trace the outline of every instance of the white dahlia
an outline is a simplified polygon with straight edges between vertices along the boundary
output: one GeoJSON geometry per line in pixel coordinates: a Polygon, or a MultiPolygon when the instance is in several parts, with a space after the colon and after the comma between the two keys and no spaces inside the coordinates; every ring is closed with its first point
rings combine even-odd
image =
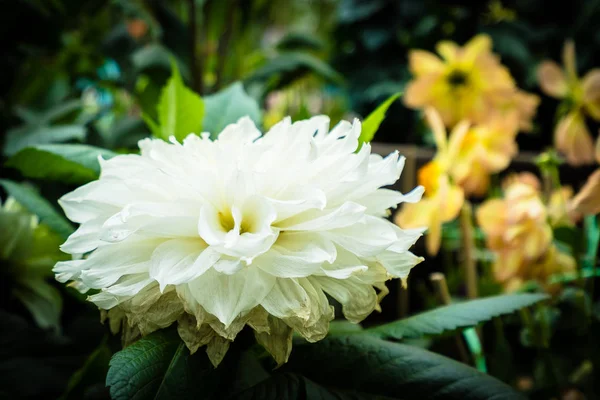
{"type": "Polygon", "coordinates": [[[338,300],[347,319],[358,323],[380,306],[379,301],[387,292],[384,282],[394,276],[405,280],[411,268],[422,260],[408,251],[423,230],[402,230],[384,218],[390,208],[402,202],[418,202],[424,190],[420,187],[405,195],[380,187],[392,184],[399,178],[405,160],[395,153],[385,158],[372,154],[368,143],[357,150],[361,124],[343,121],[328,133],[329,118],[321,116],[293,123],[287,117],[263,136],[248,117],[226,127],[214,141],[207,135],[189,135],[182,143],[147,139],[140,141],[141,155],[120,155],[107,161],[100,159],[102,170],[100,178],[66,195],[59,201],[69,219],[82,225],[60,248],[65,252],[86,257],[57,264],[54,269],[59,282],[73,281],[81,290],[96,289],[97,293],[88,297],[108,316],[113,330],[123,329],[126,342],[177,322],[180,335],[192,352],[205,345],[212,362],[217,365],[240,330],[247,325],[254,329],[258,341],[282,364],[291,352],[291,334],[295,331],[311,342],[325,337],[335,313],[326,295],[338,300]]]}

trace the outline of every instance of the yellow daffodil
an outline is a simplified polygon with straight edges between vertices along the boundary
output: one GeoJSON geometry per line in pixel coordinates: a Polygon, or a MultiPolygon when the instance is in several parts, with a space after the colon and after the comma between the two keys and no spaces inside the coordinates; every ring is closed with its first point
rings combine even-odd
{"type": "Polygon", "coordinates": [[[564,70],[553,61],[543,61],[538,69],[538,78],[542,91],[548,95],[560,99],[564,99],[566,109],[555,127],[554,138],[556,148],[563,153],[570,164],[576,165],[591,164],[594,159],[593,140],[584,120],[586,115],[600,122],[600,68],[593,69],[580,79],[577,74],[574,42],[569,41],[564,45],[563,56],[564,70]]]}
{"type": "Polygon", "coordinates": [[[427,106],[433,106],[440,112],[442,119],[447,126],[452,126],[465,118],[476,123],[485,121],[492,112],[497,112],[510,105],[520,105],[525,102],[527,106],[523,110],[524,127],[528,125],[527,116],[531,114],[531,108],[538,105],[531,98],[518,91],[508,69],[501,64],[498,57],[492,53],[492,41],[487,35],[477,35],[462,47],[453,42],[443,41],[437,44],[436,50],[440,57],[424,50],[412,50],[409,55],[409,67],[415,78],[408,85],[404,99],[406,106],[413,108],[421,108],[427,106]]]}
{"type": "Polygon", "coordinates": [[[553,236],[549,209],[542,200],[539,181],[535,176],[529,173],[523,173],[508,178],[504,186],[504,198],[487,200],[479,208],[476,215],[478,224],[486,235],[486,245],[496,255],[492,268],[495,279],[504,285],[506,290],[511,291],[527,280],[536,280],[544,284],[549,276],[555,273],[568,271],[574,268],[575,262],[571,256],[560,252],[552,242],[553,236]]]}
{"type": "Polygon", "coordinates": [[[471,194],[482,196],[487,192],[491,174],[496,173],[506,168],[518,150],[515,138],[517,134],[519,121],[517,115],[513,115],[513,118],[496,118],[486,123],[471,127],[465,136],[461,144],[457,159],[453,163],[451,175],[454,179],[464,190],[466,194],[471,194]]]}
{"type": "Polygon", "coordinates": [[[404,228],[415,228],[425,226],[429,227],[426,239],[426,247],[429,254],[437,254],[441,243],[441,228],[443,223],[448,222],[456,218],[464,202],[464,193],[460,187],[452,183],[449,174],[452,163],[456,160],[460,146],[469,127],[466,122],[460,123],[452,130],[449,140],[439,114],[432,108],[427,108],[425,112],[426,118],[433,131],[438,151],[434,159],[422,167],[418,172],[418,183],[425,188],[425,194],[419,203],[409,204],[405,203],[402,209],[395,217],[395,223],[404,228]]]}

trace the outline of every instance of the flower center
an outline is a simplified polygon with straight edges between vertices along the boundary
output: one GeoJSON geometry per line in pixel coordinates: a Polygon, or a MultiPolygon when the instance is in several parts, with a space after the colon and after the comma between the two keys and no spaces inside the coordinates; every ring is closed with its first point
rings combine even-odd
{"type": "Polygon", "coordinates": [[[231,209],[226,209],[228,210],[218,212],[218,220],[224,232],[228,232],[239,229],[239,234],[250,233],[254,233],[258,230],[255,222],[255,218],[252,218],[252,215],[246,215],[240,214],[235,218],[231,209]],[[239,226],[236,226],[236,219],[239,219],[239,226]]]}
{"type": "Polygon", "coordinates": [[[466,85],[467,81],[467,75],[465,72],[458,70],[453,70],[447,77],[447,81],[449,85],[454,87],[466,85]]]}

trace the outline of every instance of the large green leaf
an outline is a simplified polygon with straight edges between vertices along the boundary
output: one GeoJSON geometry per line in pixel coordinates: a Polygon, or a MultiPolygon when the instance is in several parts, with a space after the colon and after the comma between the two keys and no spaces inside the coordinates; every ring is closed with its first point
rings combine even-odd
{"type": "Polygon", "coordinates": [[[214,138],[229,124],[237,122],[238,119],[244,116],[250,117],[256,124],[260,124],[262,118],[260,109],[256,101],[246,93],[243,86],[240,82],[236,82],[223,90],[215,94],[205,97],[205,103],[206,111],[203,123],[203,130],[212,134],[210,135],[214,138]]]}
{"type": "Polygon", "coordinates": [[[21,127],[15,128],[8,131],[4,148],[4,154],[10,156],[27,147],[33,146],[41,144],[65,142],[71,140],[84,140],[86,132],[84,127],[80,125],[61,125],[49,126],[45,125],[39,126],[31,126],[27,125],[21,127]]]}
{"type": "Polygon", "coordinates": [[[370,142],[374,137],[380,125],[385,118],[387,111],[391,105],[400,95],[400,93],[396,93],[388,98],[388,99],[381,104],[363,121],[361,133],[359,139],[359,146],[366,142],[370,142]]]}
{"type": "Polygon", "coordinates": [[[98,156],[108,159],[114,157],[117,153],[101,148],[79,144],[51,144],[31,147],[22,150],[8,160],[6,165],[20,170],[25,177],[62,181],[68,183],[85,183],[98,178],[100,171],[98,156]]]}
{"type": "Polygon", "coordinates": [[[200,351],[191,357],[184,343],[180,339],[175,329],[170,329],[155,332],[143,338],[114,355],[110,362],[106,383],[110,388],[110,392],[112,400],[177,399],[183,399],[212,398],[220,383],[218,376],[221,371],[213,368],[205,353],[200,351]]]}
{"type": "Polygon", "coordinates": [[[473,326],[497,316],[511,313],[524,307],[530,306],[549,297],[545,294],[522,293],[496,296],[468,301],[441,307],[404,319],[365,330],[364,332],[386,338],[400,339],[404,338],[417,337],[425,335],[440,334],[444,332],[460,328],[473,326]]]}
{"type": "Polygon", "coordinates": [[[374,337],[359,335],[329,337],[318,343],[296,345],[293,351],[289,362],[281,368],[281,372],[289,372],[301,375],[319,384],[332,388],[342,389],[347,392],[351,390],[362,393],[406,400],[437,399],[451,400],[518,399],[523,398],[509,386],[490,376],[482,373],[466,365],[420,348],[397,343],[388,342],[374,337]]]}
{"type": "Polygon", "coordinates": [[[299,400],[308,399],[333,400],[366,400],[371,399],[383,400],[392,398],[373,394],[360,393],[356,391],[345,391],[335,388],[330,388],[318,384],[303,376],[290,373],[282,373],[274,375],[254,386],[230,398],[238,400],[288,400],[295,399],[299,400]]]}
{"type": "Polygon", "coordinates": [[[175,62],[172,62],[173,71],[171,76],[162,90],[160,98],[157,107],[158,123],[151,120],[149,116],[143,116],[149,126],[153,134],[157,137],[167,140],[173,135],[177,140],[181,141],[191,133],[200,134],[202,129],[202,122],[204,115],[204,103],[201,97],[189,88],[185,86],[175,62]]]}
{"type": "Polygon", "coordinates": [[[30,187],[25,186],[9,180],[0,179],[0,184],[10,196],[14,197],[17,202],[30,212],[38,216],[41,223],[45,224],[62,237],[66,239],[74,230],[71,224],[61,215],[57,212],[49,202],[38,194],[35,190],[30,187]]]}

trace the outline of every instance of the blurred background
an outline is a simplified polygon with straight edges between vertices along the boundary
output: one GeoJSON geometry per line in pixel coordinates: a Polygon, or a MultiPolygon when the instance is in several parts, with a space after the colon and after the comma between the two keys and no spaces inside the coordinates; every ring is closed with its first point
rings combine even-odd
{"type": "MultiPolygon", "coordinates": [[[[364,118],[392,95],[405,92],[415,75],[408,62],[412,50],[419,49],[435,54],[438,42],[448,40],[462,46],[478,34],[487,34],[493,44],[493,51],[510,73],[517,88],[539,98],[529,131],[515,137],[520,153],[511,155],[511,165],[494,173],[489,190],[471,196],[472,205],[481,204],[487,196],[501,196],[501,181],[514,172],[530,171],[542,177],[538,155],[553,147],[555,127],[569,105],[541,91],[539,65],[549,59],[562,66],[565,41],[572,40],[576,45],[576,70],[582,75],[600,64],[600,0],[572,0],[568,2],[490,0],[482,1],[384,0],[111,0],[4,0],[0,17],[0,132],[2,177],[21,181],[24,171],[4,165],[7,160],[32,145],[60,143],[83,143],[119,152],[134,151],[137,141],[152,134],[144,119],[157,120],[156,104],[175,62],[186,85],[206,99],[243,88],[247,98],[259,105],[251,117],[266,129],[288,115],[296,120],[319,114],[330,115],[333,125],[341,119],[364,118]]],[[[106,398],[102,377],[112,347],[93,307],[81,301],[84,296],[47,278],[52,274],[46,271],[47,304],[40,309],[13,293],[15,279],[8,258],[2,258],[1,281],[0,395],[18,393],[25,398],[106,398]],[[73,374],[88,362],[100,372],[73,379],[73,374]],[[52,314],[45,324],[39,321],[52,314]]],[[[383,313],[371,316],[365,324],[396,319],[438,304],[428,277],[431,272],[445,272],[453,296],[467,296],[464,272],[456,266],[463,255],[460,222],[454,218],[443,226],[441,251],[432,254],[412,272],[408,291],[393,284],[382,304],[383,313]]],[[[391,105],[373,141],[373,150],[385,155],[398,148],[407,158],[407,166],[397,187],[404,192],[420,183],[417,172],[436,154],[435,137],[420,107],[408,107],[402,97],[391,105]]],[[[504,370],[508,361],[492,357],[492,373],[513,384],[519,376],[533,377],[535,348],[520,343],[512,353],[519,361],[514,372],[504,370]]],[[[556,163],[559,181],[578,190],[597,167],[596,163],[556,163]]],[[[23,175],[32,179],[43,196],[52,203],[76,183],[37,181],[35,170],[23,175]]],[[[478,284],[479,295],[495,294],[504,290],[496,275],[481,273],[478,284]]],[[[478,260],[485,266],[492,257],[482,229],[474,228],[478,260]]],[[[554,234],[576,252],[574,241],[585,241],[576,224],[554,234]]],[[[459,358],[451,338],[434,345],[450,356],[459,358]]],[[[570,374],[582,363],[581,358],[574,357],[560,365],[570,374]]],[[[519,342],[520,328],[512,328],[507,324],[506,341],[519,342]]],[[[595,139],[598,131],[598,122],[590,117],[584,123],[595,139]]],[[[417,242],[415,254],[426,255],[425,241],[417,242]]],[[[1,228],[8,232],[17,225],[6,221],[1,228]]],[[[492,326],[488,337],[496,337],[498,326],[492,326]]],[[[55,262],[65,255],[46,255],[55,262]]],[[[48,237],[48,247],[61,241],[48,237]]]]}

